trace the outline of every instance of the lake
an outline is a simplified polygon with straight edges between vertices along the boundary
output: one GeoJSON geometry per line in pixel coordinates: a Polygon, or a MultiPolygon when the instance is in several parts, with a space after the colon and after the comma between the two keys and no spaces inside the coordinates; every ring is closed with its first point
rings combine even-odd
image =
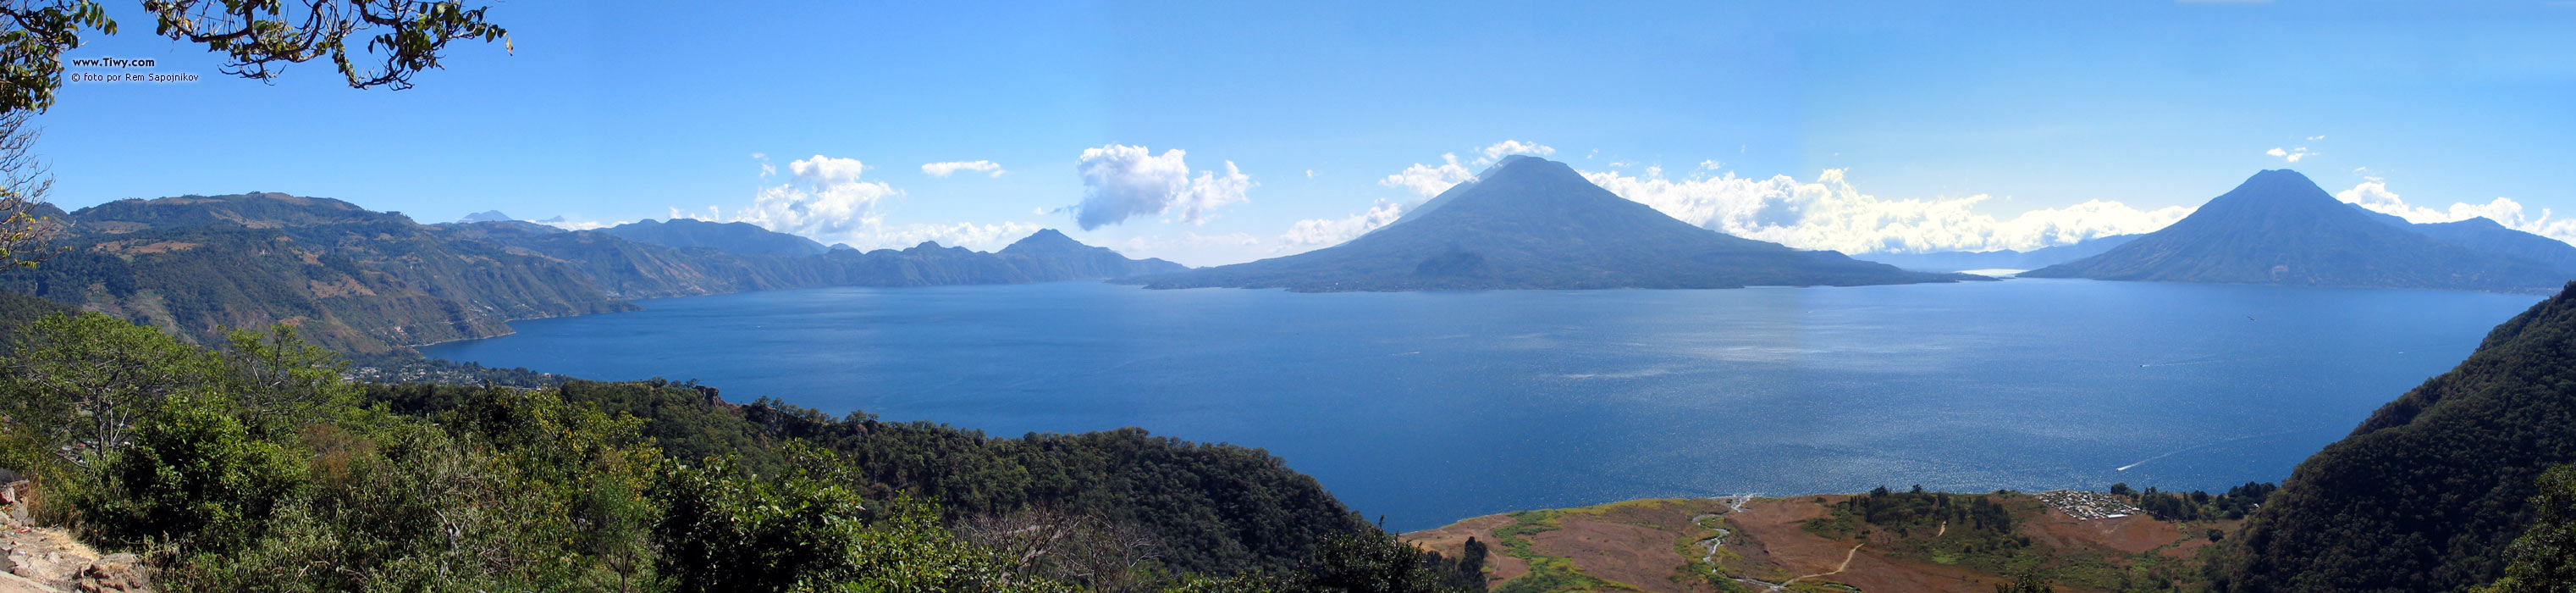
{"type": "Polygon", "coordinates": [[[2303,458],[2344,435],[2375,408],[2461,361],[2490,329],[2542,297],[2475,293],[2015,279],[2003,282],[1836,288],[1302,294],[1237,289],[1150,290],[1096,283],[914,288],[826,288],[642,301],[643,312],[513,322],[517,335],[424,348],[430,356],[599,379],[696,378],[739,403],[765,395],[835,414],[861,409],[891,420],[932,420],[1004,436],[1138,426],[1163,435],[1264,448],[1314,477],[1354,509],[1399,531],[1433,527],[1473,515],[1654,497],[1855,492],[1882,485],[1954,491],[2103,489],[2116,482],[2186,491],[2281,479],[2303,458]]]}

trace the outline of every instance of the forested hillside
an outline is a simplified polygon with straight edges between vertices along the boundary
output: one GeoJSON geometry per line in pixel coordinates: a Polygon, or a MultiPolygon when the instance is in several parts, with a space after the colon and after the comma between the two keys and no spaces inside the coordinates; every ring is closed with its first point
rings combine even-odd
{"type": "Polygon", "coordinates": [[[66,527],[100,549],[142,552],[161,591],[1481,591],[1473,567],[1404,546],[1344,508],[1314,482],[1259,450],[1189,443],[1128,431],[999,439],[936,425],[883,423],[861,414],[838,420],[785,406],[725,404],[711,388],[666,383],[570,383],[550,390],[365,385],[346,382],[329,352],[303,344],[287,326],[233,334],[221,349],[202,348],[95,313],[64,315],[38,300],[0,299],[0,323],[14,349],[0,376],[0,467],[35,477],[38,520],[66,527]]]}
{"type": "MultiPolygon", "coordinates": [[[[421,225],[398,213],[373,212],[339,200],[260,193],[115,201],[60,216],[68,234],[55,241],[45,266],[0,277],[0,290],[44,298],[159,327],[202,344],[219,342],[223,328],[295,323],[312,340],[341,352],[365,355],[407,351],[409,346],[507,334],[509,320],[632,310],[629,299],[822,286],[902,286],[1017,283],[1093,279],[1185,269],[1162,260],[1132,260],[1046,232],[1045,249],[1011,249],[990,253],[927,244],[906,250],[834,251],[795,255],[753,254],[634,241],[599,232],[568,232],[519,221],[421,225]]],[[[706,225],[732,242],[762,245],[790,244],[803,238],[724,225],[706,225]]],[[[700,224],[654,235],[672,241],[700,224]]]]}
{"type": "Polygon", "coordinates": [[[2529,499],[2539,491],[2536,479],[2550,466],[2576,461],[2576,288],[2544,301],[2495,329],[2466,361],[2381,408],[2350,435],[2302,463],[2256,514],[2217,579],[2221,591],[2459,591],[2497,578],[2505,567],[2507,546],[2536,513],[2529,499]]]}

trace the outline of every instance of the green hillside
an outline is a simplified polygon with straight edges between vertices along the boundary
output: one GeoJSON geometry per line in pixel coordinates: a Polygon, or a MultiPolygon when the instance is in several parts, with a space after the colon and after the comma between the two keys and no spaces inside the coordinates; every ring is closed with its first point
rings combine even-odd
{"type": "Polygon", "coordinates": [[[2251,519],[2236,553],[2219,573],[2217,591],[2456,591],[2497,578],[2506,562],[2506,548],[2535,512],[2527,500],[2538,492],[2535,479],[2553,465],[2576,461],[2576,288],[2569,289],[2497,327],[2466,361],[2381,408],[2350,435],[2303,462],[2251,519]]]}

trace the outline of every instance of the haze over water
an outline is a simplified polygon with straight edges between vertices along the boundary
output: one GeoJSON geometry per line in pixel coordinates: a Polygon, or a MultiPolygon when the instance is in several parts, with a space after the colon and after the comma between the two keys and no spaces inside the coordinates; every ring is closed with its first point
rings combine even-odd
{"type": "Polygon", "coordinates": [[[1406,531],[1491,512],[1582,505],[1645,497],[1853,492],[1881,485],[1955,491],[2101,489],[2116,481],[2188,491],[2283,479],[2298,461],[2346,433],[2378,406],[2461,361],[2487,332],[2540,297],[2481,293],[2015,279],[2006,282],[1841,288],[1300,294],[1226,289],[1155,291],[1096,283],[922,288],[827,288],[643,301],[644,312],[513,322],[517,335],[425,348],[431,356],[601,379],[696,378],[741,403],[764,395],[837,414],[861,409],[894,421],[931,420],[1007,436],[1139,426],[1161,435],[1266,448],[1364,514],[1406,531]]]}

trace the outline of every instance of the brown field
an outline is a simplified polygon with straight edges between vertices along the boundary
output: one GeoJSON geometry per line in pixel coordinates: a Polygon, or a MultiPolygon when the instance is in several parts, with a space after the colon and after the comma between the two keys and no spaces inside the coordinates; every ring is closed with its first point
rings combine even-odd
{"type": "MultiPolygon", "coordinates": [[[[1564,559],[1583,575],[1639,591],[1693,593],[1713,590],[1704,579],[1690,573],[1690,566],[1705,550],[1693,544],[1717,532],[1693,523],[1692,518],[1706,513],[1719,516],[1711,523],[1731,530],[1718,559],[1729,574],[1807,589],[1812,585],[1838,585],[1874,593],[1989,591],[2005,577],[1904,555],[1896,537],[1882,532],[1854,551],[1857,540],[1827,538],[1804,530],[1807,521],[1828,516],[1830,505],[1847,497],[1832,495],[1757,500],[1735,513],[1717,499],[1643,500],[1564,510],[1554,520],[1555,529],[1531,534],[1529,550],[1537,556],[1564,559]]],[[[2126,566],[2140,553],[2189,560],[2210,542],[2196,534],[2212,526],[2233,534],[2236,522],[2176,524],[2140,516],[2082,522],[2025,498],[2005,499],[2016,520],[2015,533],[2053,555],[2081,555],[2106,558],[2112,566],[2126,566]]],[[[1490,515],[1403,536],[1406,542],[1454,556],[1469,536],[1488,543],[1488,583],[1497,586],[1528,573],[1531,559],[1512,557],[1492,532],[1516,522],[1510,515],[1490,515]]],[[[2072,593],[2096,590],[2059,583],[2058,590],[2072,593]]],[[[1768,588],[1748,583],[1745,588],[1760,591],[1768,588]]]]}

